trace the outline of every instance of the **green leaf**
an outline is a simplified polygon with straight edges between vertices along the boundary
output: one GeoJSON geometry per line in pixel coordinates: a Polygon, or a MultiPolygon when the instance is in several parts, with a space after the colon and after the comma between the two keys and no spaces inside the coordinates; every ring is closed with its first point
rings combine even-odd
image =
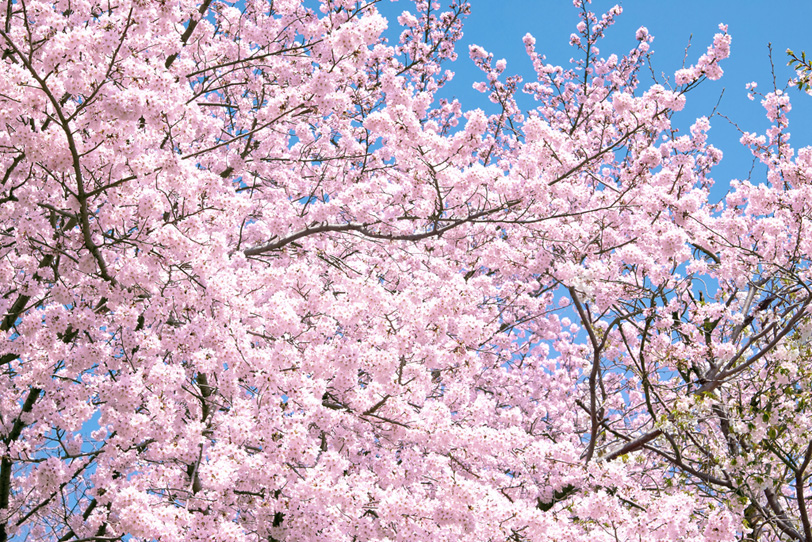
{"type": "Polygon", "coordinates": [[[538,498],[537,507],[543,511],[549,511],[555,504],[564,500],[575,492],[576,488],[571,484],[570,484],[560,490],[554,491],[553,499],[549,502],[544,502],[539,499],[538,498]]]}

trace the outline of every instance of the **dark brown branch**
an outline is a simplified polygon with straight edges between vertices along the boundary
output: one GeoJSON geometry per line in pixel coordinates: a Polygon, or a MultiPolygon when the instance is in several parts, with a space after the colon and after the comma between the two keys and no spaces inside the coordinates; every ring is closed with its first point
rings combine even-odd
{"type": "MultiPolygon", "coordinates": [[[[40,388],[31,388],[19,414],[14,422],[11,431],[2,439],[7,448],[13,442],[17,440],[26,424],[23,420],[24,415],[30,413],[41,392],[40,388]]],[[[13,462],[7,452],[0,461],[0,509],[9,510],[9,501],[11,490],[11,478],[13,462]]],[[[7,526],[7,519],[0,523],[0,542],[6,542],[8,539],[7,526]]]]}
{"type": "Polygon", "coordinates": [[[765,495],[768,503],[775,515],[776,523],[780,530],[795,540],[804,540],[801,534],[795,529],[786,513],[781,506],[772,490],[768,488],[763,491],[765,495]]]}
{"type": "Polygon", "coordinates": [[[662,430],[656,429],[645,434],[629,442],[617,450],[608,454],[603,458],[607,461],[611,461],[621,456],[638,450],[646,446],[645,445],[663,434],[662,430]]]}
{"type": "MultiPolygon", "coordinates": [[[[198,11],[200,18],[192,18],[188,21],[186,29],[182,35],[181,38],[182,47],[186,45],[199,22],[199,20],[203,18],[210,5],[213,0],[204,0],[198,11]]],[[[165,68],[169,69],[178,56],[178,53],[174,53],[168,57],[165,63],[165,68]]]]}
{"type": "Polygon", "coordinates": [[[500,212],[505,211],[518,204],[518,200],[506,202],[504,206],[475,213],[463,219],[456,219],[444,227],[426,232],[414,234],[391,234],[376,232],[369,229],[373,224],[323,224],[306,228],[272,243],[243,251],[246,256],[255,256],[281,248],[301,238],[321,233],[334,232],[355,232],[372,239],[415,241],[440,236],[447,231],[466,223],[471,223],[482,217],[500,212]]]}
{"type": "Polygon", "coordinates": [[[804,474],[807,467],[812,459],[812,442],[807,447],[803,462],[799,467],[796,472],[795,480],[796,496],[804,531],[804,537],[807,542],[812,542],[812,527],[809,519],[805,501],[804,488],[804,474]]]}
{"type": "MultiPolygon", "coordinates": [[[[16,156],[15,157],[10,165],[7,169],[3,177],[0,181],[0,185],[5,185],[13,171],[25,157],[25,154],[21,152],[21,153],[16,156]]],[[[9,1],[9,7],[11,4],[9,1]]]]}
{"type": "Polygon", "coordinates": [[[578,294],[573,288],[569,288],[570,295],[575,305],[580,318],[584,326],[587,330],[593,349],[593,356],[592,367],[589,378],[590,402],[589,414],[591,419],[590,438],[585,457],[585,463],[591,461],[595,450],[600,419],[597,409],[597,382],[600,365],[600,359],[601,345],[596,336],[589,317],[581,303],[578,294]]]}

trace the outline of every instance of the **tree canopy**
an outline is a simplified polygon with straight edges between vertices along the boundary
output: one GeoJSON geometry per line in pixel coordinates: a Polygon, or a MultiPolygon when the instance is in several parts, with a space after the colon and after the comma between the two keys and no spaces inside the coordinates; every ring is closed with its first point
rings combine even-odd
{"type": "Polygon", "coordinates": [[[723,154],[707,140],[711,119],[699,117],[684,134],[673,123],[697,84],[721,77],[731,40],[724,25],[696,63],[654,82],[646,71],[651,37],[643,27],[627,53],[603,55],[597,46],[622,9],[595,15],[587,1],[575,0],[582,18],[570,40],[579,57],[569,66],[555,66],[535,51],[533,35],[522,38],[536,78],[524,82],[480,46],[467,52],[483,74],[476,86],[495,106],[489,113],[436,95],[449,79],[468,4],[409,3],[397,21],[383,18],[374,1],[222,0],[5,0],[0,3],[0,302],[4,339],[0,353],[0,541],[453,541],[812,540],[808,500],[812,454],[812,275],[812,147],[794,149],[788,138],[789,95],[779,88],[758,96],[772,126],[763,134],[742,133],[742,142],[766,168],[766,178],[733,181],[721,203],[711,202],[712,170],[723,154]],[[528,111],[516,103],[522,91],[535,101],[528,111]],[[398,27],[398,41],[385,40],[384,30],[398,27]]]}

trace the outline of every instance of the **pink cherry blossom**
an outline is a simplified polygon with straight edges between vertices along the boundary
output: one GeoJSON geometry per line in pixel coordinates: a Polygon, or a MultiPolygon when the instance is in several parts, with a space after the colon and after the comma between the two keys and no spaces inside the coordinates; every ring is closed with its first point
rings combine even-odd
{"type": "Polygon", "coordinates": [[[2,377],[0,383],[0,540],[420,541],[812,540],[807,504],[812,430],[810,389],[812,150],[789,145],[790,96],[777,89],[759,96],[770,124],[763,134],[742,131],[741,141],[766,168],[765,178],[734,180],[722,203],[709,198],[713,169],[724,157],[710,142],[715,118],[698,118],[682,134],[673,120],[699,80],[719,78],[732,41],[724,25],[694,65],[677,71],[672,81],[643,82],[653,37],[641,26],[631,51],[601,56],[602,40],[623,9],[594,14],[587,0],[574,0],[581,17],[572,36],[575,60],[559,67],[538,53],[530,33],[522,38],[534,76],[527,82],[479,45],[456,61],[468,4],[416,1],[388,21],[372,1],[260,2],[125,0],[116,4],[29,0],[1,4],[0,171],[2,377]],[[483,74],[471,84],[494,104],[488,111],[438,97],[454,62],[472,62],[483,74]],[[519,105],[520,92],[533,101],[531,110],[519,105]]]}

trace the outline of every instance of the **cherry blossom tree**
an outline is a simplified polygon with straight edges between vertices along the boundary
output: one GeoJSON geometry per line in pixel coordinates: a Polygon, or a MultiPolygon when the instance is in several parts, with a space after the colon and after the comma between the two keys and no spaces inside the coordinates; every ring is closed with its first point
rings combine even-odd
{"type": "Polygon", "coordinates": [[[0,201],[3,347],[0,353],[0,540],[441,541],[812,540],[808,507],[812,427],[810,280],[812,147],[796,151],[789,145],[787,95],[778,90],[759,96],[773,126],[763,135],[743,133],[742,140],[769,171],[764,182],[734,181],[722,203],[710,202],[711,170],[723,157],[708,141],[709,119],[700,117],[684,134],[671,122],[697,84],[721,77],[731,40],[723,25],[702,57],[661,83],[641,83],[652,37],[641,27],[631,52],[602,56],[598,44],[622,9],[597,15],[578,0],[581,20],[570,40],[579,57],[567,68],[551,64],[523,37],[536,80],[525,83],[485,50],[473,46],[468,54],[484,75],[474,86],[493,102],[489,113],[439,98],[469,5],[416,1],[394,21],[381,16],[374,1],[221,0],[5,0],[0,3],[0,118],[0,201]]]}

